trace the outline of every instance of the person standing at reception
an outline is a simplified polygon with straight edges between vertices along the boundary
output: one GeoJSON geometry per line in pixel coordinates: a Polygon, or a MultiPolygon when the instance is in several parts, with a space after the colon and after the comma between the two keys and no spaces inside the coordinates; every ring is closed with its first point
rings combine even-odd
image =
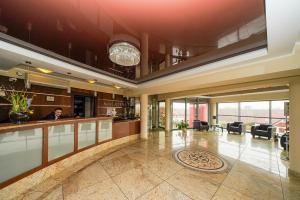
{"type": "Polygon", "coordinates": [[[44,119],[47,120],[56,120],[61,119],[63,113],[63,109],[61,108],[56,108],[54,111],[47,115],[44,119]]]}

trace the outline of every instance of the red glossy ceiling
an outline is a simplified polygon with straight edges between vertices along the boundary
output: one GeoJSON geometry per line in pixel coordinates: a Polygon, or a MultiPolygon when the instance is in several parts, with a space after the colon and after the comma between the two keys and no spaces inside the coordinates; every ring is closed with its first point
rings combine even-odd
{"type": "Polygon", "coordinates": [[[99,5],[110,15],[124,25],[133,28],[137,33],[146,32],[163,40],[168,41],[175,45],[192,46],[216,46],[218,39],[254,19],[264,15],[264,0],[98,0],[99,5]]]}

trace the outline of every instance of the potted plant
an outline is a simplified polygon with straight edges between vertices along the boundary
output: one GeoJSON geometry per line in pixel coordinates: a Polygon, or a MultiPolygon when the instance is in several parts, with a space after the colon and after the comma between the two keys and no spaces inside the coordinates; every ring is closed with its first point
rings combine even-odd
{"type": "Polygon", "coordinates": [[[187,129],[189,125],[188,122],[184,122],[182,119],[182,121],[176,124],[176,126],[178,129],[184,131],[182,132],[186,132],[187,129]]]}
{"type": "Polygon", "coordinates": [[[11,104],[11,108],[9,113],[9,117],[12,123],[19,124],[26,122],[29,118],[29,114],[33,114],[33,110],[31,109],[30,108],[32,100],[33,99],[28,97],[28,93],[25,91],[17,91],[13,89],[7,89],[3,86],[0,86],[0,91],[5,95],[1,96],[5,99],[11,104]]]}

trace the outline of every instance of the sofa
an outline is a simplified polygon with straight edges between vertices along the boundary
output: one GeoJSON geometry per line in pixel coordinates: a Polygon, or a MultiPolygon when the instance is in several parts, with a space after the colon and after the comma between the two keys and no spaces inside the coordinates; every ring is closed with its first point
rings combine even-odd
{"type": "Polygon", "coordinates": [[[193,129],[196,129],[200,131],[204,130],[208,131],[209,130],[209,126],[208,122],[198,120],[194,120],[193,123],[193,129]]]}
{"type": "Polygon", "coordinates": [[[255,125],[251,126],[251,133],[254,139],[256,137],[254,136],[267,137],[270,141],[271,137],[272,139],[273,133],[275,129],[272,125],[266,124],[262,124],[258,125],[255,125]]]}
{"type": "Polygon", "coordinates": [[[227,123],[227,130],[229,135],[230,133],[231,132],[238,132],[240,134],[242,133],[243,127],[243,122],[234,122],[232,123],[227,123]]]}

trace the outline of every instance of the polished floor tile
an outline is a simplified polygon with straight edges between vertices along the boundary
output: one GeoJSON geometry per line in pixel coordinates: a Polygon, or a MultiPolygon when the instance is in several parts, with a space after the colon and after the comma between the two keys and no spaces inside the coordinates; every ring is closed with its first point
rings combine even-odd
{"type": "Polygon", "coordinates": [[[288,174],[288,162],[281,159],[285,154],[276,142],[258,138],[253,139],[250,134],[237,135],[218,132],[201,132],[189,130],[186,134],[179,131],[168,132],[156,131],[151,132],[149,139],[125,144],[115,147],[93,156],[48,179],[42,183],[32,188],[18,198],[24,200],[28,199],[69,200],[115,199],[172,200],[184,200],[195,199],[204,200],[208,199],[219,200],[274,200],[281,199],[300,200],[300,179],[288,174]],[[173,158],[174,152],[183,148],[192,148],[206,150],[223,157],[229,164],[229,169],[221,173],[205,173],[188,169],[177,163],[173,158]]]}
{"type": "Polygon", "coordinates": [[[113,177],[114,182],[116,183],[126,196],[127,198],[131,200],[135,199],[148,191],[149,191],[163,181],[162,179],[152,173],[147,169],[142,167],[138,167],[130,170],[117,176],[113,177]]]}
{"type": "Polygon", "coordinates": [[[170,185],[168,183],[164,182],[140,198],[138,199],[141,200],[191,200],[191,198],[190,198],[183,193],[176,189],[170,185]]]}

